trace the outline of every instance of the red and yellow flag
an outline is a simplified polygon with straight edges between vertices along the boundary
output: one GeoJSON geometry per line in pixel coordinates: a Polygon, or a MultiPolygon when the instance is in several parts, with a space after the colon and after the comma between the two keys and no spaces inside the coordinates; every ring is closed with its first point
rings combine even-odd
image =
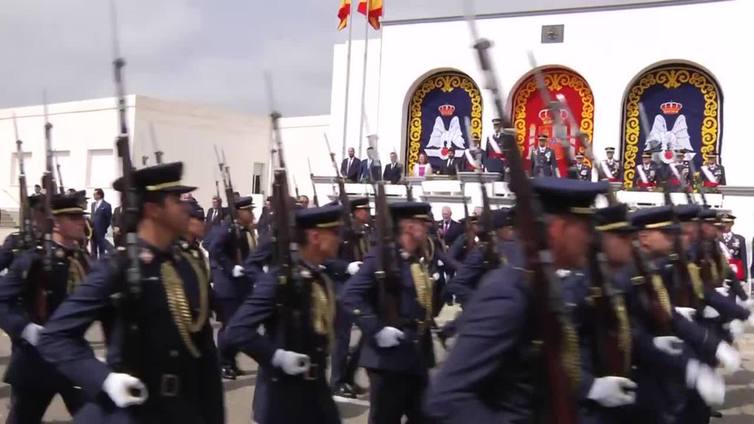
{"type": "Polygon", "coordinates": [[[380,20],[383,14],[383,0],[360,0],[358,7],[358,12],[367,16],[370,24],[375,30],[379,30],[381,25],[380,20]],[[369,11],[367,15],[367,2],[368,3],[369,11]]]}
{"type": "Polygon", "coordinates": [[[340,0],[340,6],[338,10],[338,16],[339,20],[338,30],[342,30],[347,27],[349,18],[351,11],[351,0],[340,0]]]}

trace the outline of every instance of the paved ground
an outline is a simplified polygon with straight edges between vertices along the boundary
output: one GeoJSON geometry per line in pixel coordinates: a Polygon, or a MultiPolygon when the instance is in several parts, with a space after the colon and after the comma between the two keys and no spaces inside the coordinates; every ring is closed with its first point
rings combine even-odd
{"type": "MultiPolygon", "coordinates": [[[[713,419],[712,423],[729,424],[754,424],[754,332],[749,332],[738,341],[743,359],[742,370],[727,378],[727,387],[726,404],[721,410],[725,416],[721,419],[713,419]]],[[[250,372],[237,380],[225,382],[226,403],[228,424],[250,423],[251,404],[256,376],[256,364],[248,358],[239,355],[241,368],[250,372]]],[[[345,423],[352,424],[362,424],[367,422],[368,405],[340,404],[340,411],[345,423]]],[[[70,419],[61,400],[56,398],[45,416],[45,423],[69,423],[70,419]]],[[[0,336],[0,375],[4,374],[10,355],[10,341],[3,332],[0,336]]],[[[0,382],[0,421],[4,421],[7,414],[10,395],[10,387],[0,382]]],[[[93,328],[89,335],[98,355],[104,356],[103,345],[98,328],[93,328]]],[[[362,385],[366,385],[365,376],[361,373],[357,379],[362,385]]],[[[440,352],[439,359],[442,360],[444,353],[436,343],[436,351],[440,352]]],[[[0,241],[8,231],[0,228],[0,241]]],[[[441,317],[452,316],[452,312],[446,312],[441,317]]]]}

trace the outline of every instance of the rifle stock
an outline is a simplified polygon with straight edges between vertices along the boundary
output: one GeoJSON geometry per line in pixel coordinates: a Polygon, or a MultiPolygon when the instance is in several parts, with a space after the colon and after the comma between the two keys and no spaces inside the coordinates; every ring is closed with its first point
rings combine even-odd
{"type": "Polygon", "coordinates": [[[34,238],[34,230],[32,222],[32,214],[29,204],[27,182],[25,173],[24,158],[24,153],[22,147],[23,143],[19,136],[15,113],[13,115],[13,122],[16,140],[17,152],[19,192],[19,220],[20,224],[19,233],[19,237],[21,241],[21,249],[27,249],[33,246],[34,238]]]}
{"type": "Polygon", "coordinates": [[[343,221],[343,238],[342,242],[344,251],[356,259],[356,249],[358,249],[355,231],[352,220],[351,213],[350,200],[345,188],[345,177],[341,175],[335,158],[335,154],[332,150],[326,133],[324,137],[329,154],[331,163],[335,173],[335,179],[337,183],[339,196],[339,201],[343,208],[342,223],[343,221]]]}
{"type": "Polygon", "coordinates": [[[315,207],[320,207],[317,192],[316,185],[314,181],[314,175],[312,171],[310,160],[308,157],[307,160],[310,179],[312,187],[313,199],[313,203],[315,207]]]}

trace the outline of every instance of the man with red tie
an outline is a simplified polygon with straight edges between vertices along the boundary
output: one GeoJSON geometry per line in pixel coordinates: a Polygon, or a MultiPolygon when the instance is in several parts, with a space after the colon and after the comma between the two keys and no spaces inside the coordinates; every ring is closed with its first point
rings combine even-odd
{"type": "Polygon", "coordinates": [[[451,246],[453,243],[464,231],[463,227],[459,222],[452,220],[452,212],[449,206],[445,206],[442,210],[442,221],[437,222],[438,234],[444,242],[446,246],[451,246]]]}

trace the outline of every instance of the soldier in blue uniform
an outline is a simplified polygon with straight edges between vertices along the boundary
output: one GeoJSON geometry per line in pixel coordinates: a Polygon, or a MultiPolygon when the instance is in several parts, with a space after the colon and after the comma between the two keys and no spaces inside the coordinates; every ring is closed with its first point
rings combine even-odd
{"type": "Polygon", "coordinates": [[[350,238],[350,243],[342,245],[339,257],[340,266],[346,271],[338,274],[341,278],[335,277],[337,298],[338,298],[335,321],[335,343],[332,354],[330,382],[334,395],[340,398],[353,399],[359,394],[363,393],[363,389],[357,386],[355,382],[355,374],[358,368],[358,361],[363,344],[363,336],[351,352],[350,344],[353,322],[353,317],[342,301],[343,288],[347,279],[358,271],[367,253],[372,245],[373,232],[370,223],[370,210],[369,201],[367,197],[353,199],[350,201],[353,229],[344,229],[344,237],[350,238]],[[352,232],[352,236],[347,235],[348,230],[352,232]]]}
{"type": "MultiPolygon", "coordinates": [[[[528,422],[534,417],[534,411],[544,407],[535,403],[534,371],[538,367],[542,367],[533,344],[534,330],[531,325],[532,294],[525,270],[513,264],[507,264],[484,277],[477,291],[465,308],[457,341],[448,358],[436,375],[427,397],[427,412],[439,423],[498,422],[528,422]]],[[[564,280],[552,282],[563,285],[564,290],[571,284],[566,280],[585,267],[590,235],[590,219],[581,214],[589,209],[596,195],[607,191],[607,184],[551,178],[537,178],[533,184],[547,215],[547,234],[554,262],[564,280]]],[[[629,392],[634,386],[630,380],[614,376],[599,377],[583,374],[578,384],[579,402],[595,402],[604,406],[614,406],[630,403],[634,396],[629,392]]],[[[578,339],[565,344],[571,354],[578,350],[578,339]]],[[[579,374],[578,370],[569,369],[570,375],[579,374]]],[[[576,298],[564,293],[564,300],[576,298]]],[[[571,320],[565,319],[567,327],[571,320]]]]}
{"type": "Polygon", "coordinates": [[[89,269],[88,260],[78,243],[84,236],[84,218],[86,211],[79,206],[77,195],[54,195],[51,201],[54,226],[52,236],[53,244],[50,257],[46,256],[45,248],[38,244],[18,253],[5,277],[0,280],[0,325],[13,341],[12,355],[5,379],[11,386],[11,402],[8,423],[39,423],[54,396],[60,393],[70,413],[75,414],[82,404],[81,392],[72,383],[41,358],[36,348],[40,334],[50,316],[70,293],[79,285],[89,269]]]}
{"type": "MultiPolygon", "coordinates": [[[[252,226],[253,222],[253,201],[251,197],[241,197],[233,204],[237,211],[238,222],[233,222],[229,215],[220,225],[213,228],[205,243],[205,247],[209,254],[217,320],[222,323],[220,334],[224,331],[230,319],[251,290],[254,282],[244,273],[244,262],[252,251],[256,248],[257,240],[252,226]]],[[[223,378],[234,380],[240,372],[235,359],[237,352],[231,351],[225,351],[221,349],[220,354],[223,378]]]]}
{"type": "Polygon", "coordinates": [[[556,176],[557,163],[554,151],[547,145],[548,139],[547,135],[541,133],[538,137],[538,146],[532,148],[529,159],[531,163],[531,177],[549,177],[556,176]]]}
{"type": "Polygon", "coordinates": [[[452,270],[456,270],[460,268],[469,253],[477,243],[477,235],[479,231],[478,223],[479,217],[474,215],[469,216],[460,220],[461,227],[465,229],[467,224],[472,227],[469,231],[465,231],[455,239],[453,243],[449,246],[445,256],[449,266],[452,270]],[[475,239],[469,240],[470,235],[475,239]]]}
{"type": "Polygon", "coordinates": [[[376,252],[370,252],[359,271],[347,282],[343,296],[343,302],[352,312],[365,340],[359,364],[367,370],[370,384],[370,409],[369,420],[371,424],[400,423],[403,416],[407,417],[409,423],[425,422],[421,406],[423,395],[427,385],[428,371],[435,363],[430,328],[435,309],[433,291],[433,280],[427,268],[429,258],[422,257],[427,238],[427,223],[430,212],[430,205],[422,202],[391,203],[390,208],[398,243],[398,252],[394,252],[394,270],[388,270],[387,278],[394,278],[395,288],[391,298],[397,302],[395,313],[397,317],[389,317],[383,310],[378,291],[376,252]]]}
{"type": "MultiPolygon", "coordinates": [[[[223,394],[217,355],[209,322],[209,288],[174,243],[187,232],[189,216],[186,206],[180,199],[180,195],[195,189],[181,184],[182,163],[167,163],[134,171],[133,178],[139,201],[139,212],[137,236],[141,294],[137,299],[126,292],[127,255],[120,253],[98,263],[80,286],[59,307],[45,326],[39,345],[40,354],[75,384],[81,388],[88,402],[75,416],[76,422],[87,423],[131,422],[148,423],[224,423],[223,394]],[[107,363],[98,360],[84,337],[92,322],[106,315],[114,317],[112,331],[107,340],[107,363]],[[137,340],[139,349],[127,344],[137,340]]],[[[123,179],[114,181],[113,187],[120,192],[124,189],[123,179]]]]}
{"type": "Polygon", "coordinates": [[[333,336],[333,324],[335,317],[335,294],[332,280],[323,272],[322,266],[327,260],[335,257],[341,242],[340,231],[342,208],[336,205],[296,210],[296,239],[299,248],[298,256],[293,258],[292,279],[284,286],[278,284],[280,268],[271,270],[269,274],[261,274],[253,291],[240,307],[219,340],[223,348],[238,349],[255,359],[260,368],[257,380],[253,404],[253,420],[259,424],[278,423],[311,423],[322,424],[339,423],[340,419],[325,377],[326,359],[333,336]]]}
{"type": "Polygon", "coordinates": [[[577,179],[584,181],[592,181],[592,168],[584,159],[584,154],[580,152],[576,154],[576,171],[577,179]]]}

